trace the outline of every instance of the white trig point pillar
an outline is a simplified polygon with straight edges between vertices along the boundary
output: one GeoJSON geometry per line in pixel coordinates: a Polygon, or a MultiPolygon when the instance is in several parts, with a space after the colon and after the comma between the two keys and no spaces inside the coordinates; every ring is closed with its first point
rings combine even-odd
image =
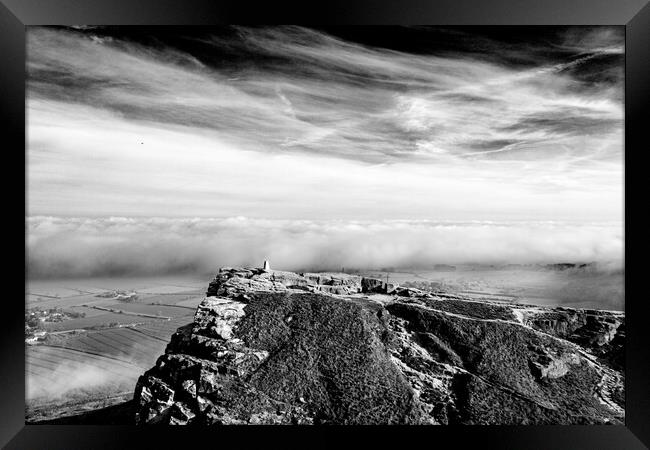
{"type": "Polygon", "coordinates": [[[265,271],[271,271],[270,264],[268,260],[264,260],[263,269],[265,271]]]}

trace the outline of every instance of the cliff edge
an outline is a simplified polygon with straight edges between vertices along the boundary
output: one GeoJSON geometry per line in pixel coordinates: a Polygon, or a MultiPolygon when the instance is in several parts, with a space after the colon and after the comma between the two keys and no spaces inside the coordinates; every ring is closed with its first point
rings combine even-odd
{"type": "Polygon", "coordinates": [[[544,307],[469,300],[450,294],[423,292],[349,274],[325,273],[297,273],[259,269],[221,269],[209,286],[206,297],[198,307],[192,324],[179,329],[154,367],[141,376],[135,389],[136,422],[142,424],[606,424],[620,424],[624,419],[623,367],[624,315],[616,312],[544,307]]]}

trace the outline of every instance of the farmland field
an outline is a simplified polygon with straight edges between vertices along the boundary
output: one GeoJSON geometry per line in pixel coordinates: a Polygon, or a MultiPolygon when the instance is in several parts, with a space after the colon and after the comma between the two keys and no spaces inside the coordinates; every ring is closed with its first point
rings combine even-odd
{"type": "MultiPolygon", "coordinates": [[[[44,330],[56,332],[86,328],[115,326],[120,325],[139,324],[139,323],[155,321],[159,319],[107,312],[87,317],[67,320],[62,322],[47,323],[43,325],[44,330]]],[[[155,311],[151,313],[155,315],[155,311]]]]}
{"type": "Polygon", "coordinates": [[[108,406],[131,397],[139,376],[153,365],[164,350],[172,334],[181,326],[191,323],[195,309],[205,293],[206,280],[176,278],[170,279],[113,279],[83,280],[83,284],[75,284],[74,280],[56,281],[38,281],[29,284],[25,307],[45,309],[56,308],[77,313],[83,313],[85,317],[73,318],[57,322],[43,322],[40,327],[50,333],[35,345],[26,345],[26,417],[28,422],[47,420],[67,415],[76,410],[82,410],[90,404],[108,406]],[[137,293],[135,302],[123,302],[107,294],[117,290],[137,293]]]}
{"type": "Polygon", "coordinates": [[[195,313],[195,308],[175,305],[157,304],[137,303],[122,303],[120,304],[115,304],[107,305],[107,307],[121,310],[126,313],[133,312],[131,313],[150,314],[174,318],[176,317],[191,316],[195,313]]]}

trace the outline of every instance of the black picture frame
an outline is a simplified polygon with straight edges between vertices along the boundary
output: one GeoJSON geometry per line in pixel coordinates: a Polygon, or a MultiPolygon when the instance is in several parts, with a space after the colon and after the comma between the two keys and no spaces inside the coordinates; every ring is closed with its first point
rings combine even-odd
{"type": "MultiPolygon", "coordinates": [[[[133,448],[175,447],[191,448],[196,438],[215,445],[224,445],[224,439],[237,439],[240,445],[248,446],[253,439],[268,443],[293,444],[308,447],[334,440],[347,440],[360,433],[368,446],[373,441],[396,445],[424,445],[434,447],[465,447],[523,449],[640,449],[650,447],[650,327],[646,326],[648,306],[642,292],[635,294],[635,285],[642,276],[643,264],[632,266],[631,261],[642,261],[645,249],[632,238],[633,215],[640,216],[644,210],[632,211],[632,192],[642,192],[645,168],[638,162],[649,145],[645,135],[648,128],[650,81],[650,7],[647,0],[496,0],[447,0],[439,1],[413,0],[394,2],[369,0],[317,2],[304,2],[295,5],[272,2],[256,4],[246,1],[169,0],[0,0],[0,121],[5,141],[9,143],[4,149],[5,161],[5,194],[13,200],[12,208],[25,211],[25,196],[21,201],[16,185],[21,179],[27,188],[25,172],[17,164],[25,163],[25,25],[109,24],[114,25],[210,25],[230,23],[368,24],[487,25],[624,25],[626,30],[625,151],[626,332],[626,426],[610,426],[384,427],[323,428],[243,427],[212,429],[158,427],[67,425],[25,425],[25,388],[23,315],[17,298],[21,295],[17,280],[19,267],[10,253],[4,258],[10,267],[5,271],[7,294],[4,300],[0,350],[0,444],[10,449],[133,448]]],[[[8,221],[14,214],[5,214],[8,224],[5,239],[14,243],[16,254],[26,251],[12,233],[20,234],[18,220],[8,221]]]]}

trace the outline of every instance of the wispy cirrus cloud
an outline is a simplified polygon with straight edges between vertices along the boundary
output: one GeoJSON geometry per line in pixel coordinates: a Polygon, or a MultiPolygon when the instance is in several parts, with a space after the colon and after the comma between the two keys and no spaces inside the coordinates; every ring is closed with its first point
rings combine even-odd
{"type": "Polygon", "coordinates": [[[620,220],[622,212],[622,81],[617,74],[623,67],[614,58],[623,52],[621,33],[613,28],[568,29],[546,44],[522,42],[501,47],[498,42],[459,31],[454,38],[468,43],[463,51],[414,52],[362,44],[320,31],[295,27],[237,28],[231,33],[202,33],[174,46],[153,40],[154,45],[96,30],[29,29],[28,37],[28,147],[29,206],[31,214],[112,215],[266,216],[280,218],[422,218],[435,219],[620,220]]]}

